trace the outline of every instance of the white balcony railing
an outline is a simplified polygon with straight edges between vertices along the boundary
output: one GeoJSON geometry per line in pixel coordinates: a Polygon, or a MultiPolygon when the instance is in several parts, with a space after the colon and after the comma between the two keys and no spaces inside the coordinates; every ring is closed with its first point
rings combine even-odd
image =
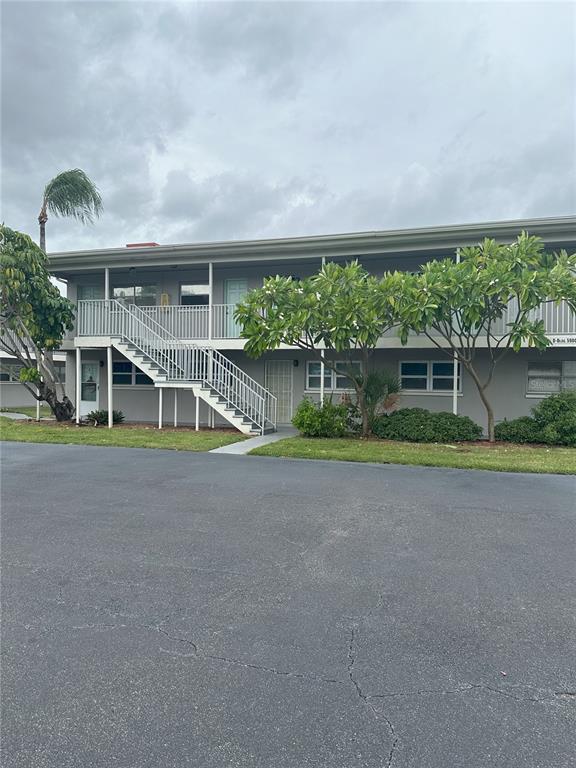
{"type": "Polygon", "coordinates": [[[140,309],[169,333],[177,338],[186,339],[210,339],[209,327],[210,323],[210,311],[208,306],[187,306],[169,305],[167,306],[145,306],[140,309]]]}
{"type": "MultiPolygon", "coordinates": [[[[116,336],[127,342],[163,373],[165,382],[199,384],[206,385],[218,394],[230,406],[254,423],[262,433],[269,427],[276,428],[276,397],[234,363],[217,350],[210,347],[198,345],[180,339],[170,332],[153,317],[155,312],[112,299],[108,300],[88,300],[78,302],[77,333],[81,336],[116,336]]],[[[149,310],[164,310],[164,307],[149,307],[149,310]]],[[[169,311],[165,317],[170,317],[174,314],[169,311]]]]}
{"type": "MultiPolygon", "coordinates": [[[[139,308],[155,325],[178,339],[195,340],[219,340],[240,338],[240,326],[234,319],[235,304],[214,304],[210,306],[148,306],[139,308]]],[[[116,312],[107,306],[107,302],[101,301],[78,301],[77,334],[83,336],[113,335],[117,333],[116,322],[116,312]]],[[[545,304],[531,314],[531,319],[543,318],[547,335],[557,336],[576,335],[576,315],[564,301],[558,306],[552,303],[545,304]]],[[[494,331],[497,335],[504,334],[506,325],[515,316],[515,307],[511,304],[506,314],[495,326],[494,331]]],[[[397,337],[397,329],[392,329],[384,337],[397,337]]]]}

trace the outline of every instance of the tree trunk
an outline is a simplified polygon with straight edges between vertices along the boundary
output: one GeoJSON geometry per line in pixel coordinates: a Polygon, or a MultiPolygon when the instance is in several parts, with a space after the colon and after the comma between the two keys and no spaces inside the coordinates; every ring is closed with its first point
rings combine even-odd
{"type": "Polygon", "coordinates": [[[368,373],[368,356],[365,350],[363,350],[361,365],[362,382],[360,387],[356,383],[358,406],[360,409],[362,420],[362,435],[365,439],[370,436],[371,428],[365,395],[366,385],[368,373]]]}
{"type": "Polygon", "coordinates": [[[38,220],[40,227],[40,247],[43,252],[46,253],[45,227],[48,218],[44,205],[39,215],[38,220]]]}
{"type": "Polygon", "coordinates": [[[479,393],[480,398],[485,408],[487,416],[488,434],[489,442],[494,443],[495,441],[494,416],[494,412],[490,402],[486,396],[486,391],[487,385],[482,385],[475,371],[471,365],[465,363],[466,368],[470,374],[476,385],[479,393]]]}
{"type": "Polygon", "coordinates": [[[495,441],[494,413],[491,405],[484,395],[484,390],[479,390],[481,398],[486,410],[487,415],[488,429],[488,436],[489,442],[494,443],[495,441]]]}
{"type": "Polygon", "coordinates": [[[370,429],[369,416],[366,404],[365,398],[364,387],[357,389],[357,396],[358,406],[360,410],[362,423],[362,437],[369,437],[370,433],[370,429]]]}
{"type": "Polygon", "coordinates": [[[71,420],[75,412],[75,407],[71,400],[65,394],[61,400],[58,400],[56,390],[42,381],[39,385],[40,399],[45,401],[49,406],[57,421],[59,422],[71,420]]]}

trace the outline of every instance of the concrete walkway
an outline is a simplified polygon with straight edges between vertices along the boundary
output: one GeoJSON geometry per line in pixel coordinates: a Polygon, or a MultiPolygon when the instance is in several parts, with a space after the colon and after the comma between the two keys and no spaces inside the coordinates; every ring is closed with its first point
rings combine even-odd
{"type": "Polygon", "coordinates": [[[253,449],[285,438],[294,436],[298,434],[297,430],[289,426],[278,428],[277,432],[252,438],[229,445],[223,446],[209,451],[209,453],[214,453],[240,455],[244,455],[248,453],[253,449]]]}

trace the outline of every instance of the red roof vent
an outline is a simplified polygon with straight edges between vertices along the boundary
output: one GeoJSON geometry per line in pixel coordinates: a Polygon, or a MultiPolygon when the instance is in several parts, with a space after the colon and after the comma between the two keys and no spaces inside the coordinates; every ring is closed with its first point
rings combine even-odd
{"type": "Polygon", "coordinates": [[[127,248],[148,247],[158,246],[159,244],[156,242],[143,242],[139,243],[132,243],[126,244],[127,248]]]}

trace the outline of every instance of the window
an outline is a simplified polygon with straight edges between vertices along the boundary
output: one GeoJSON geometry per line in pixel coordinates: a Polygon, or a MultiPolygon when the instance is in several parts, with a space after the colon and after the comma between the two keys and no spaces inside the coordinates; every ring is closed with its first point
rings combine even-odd
{"type": "MultiPolygon", "coordinates": [[[[307,362],[307,389],[321,390],[321,363],[317,362],[307,362]]],[[[324,376],[324,389],[332,389],[332,371],[325,367],[324,376]]]]}
{"type": "Polygon", "coordinates": [[[181,285],[180,292],[180,301],[181,305],[188,306],[209,305],[209,285],[205,284],[188,284],[186,285],[181,285]]]}
{"type": "MultiPolygon", "coordinates": [[[[402,361],[400,365],[400,376],[402,389],[411,391],[430,392],[444,392],[448,393],[453,391],[453,361],[402,361]]],[[[458,391],[461,391],[461,380],[460,365],[458,365],[458,391]]]]}
{"type": "Polygon", "coordinates": [[[128,386],[136,384],[147,385],[153,385],[153,380],[131,363],[127,361],[113,361],[113,368],[112,379],[114,385],[126,385],[128,386]]]}
{"type": "MultiPolygon", "coordinates": [[[[20,382],[20,372],[23,366],[20,362],[4,362],[0,364],[0,382],[20,382]]],[[[65,376],[66,364],[62,361],[57,361],[53,363],[61,383],[65,383],[65,376]]]]}
{"type": "Polygon", "coordinates": [[[66,380],[66,364],[63,360],[58,362],[54,362],[54,367],[58,375],[60,381],[63,385],[66,380]]]}
{"type": "Polygon", "coordinates": [[[538,363],[528,363],[528,370],[527,394],[540,394],[545,395],[557,393],[566,390],[576,388],[576,361],[566,361],[546,364],[538,363]]]}
{"type": "Polygon", "coordinates": [[[2,362],[0,365],[0,382],[18,382],[19,380],[20,372],[23,366],[18,362],[2,362]]]}
{"type": "MultiPolygon", "coordinates": [[[[353,389],[353,386],[347,374],[348,371],[360,371],[360,363],[339,361],[335,365],[338,371],[334,371],[325,366],[324,371],[324,390],[339,390],[341,391],[353,389]]],[[[314,361],[307,361],[306,389],[320,391],[321,387],[321,363],[314,361]]]]}
{"type": "Polygon", "coordinates": [[[104,299],[104,287],[97,285],[79,285],[77,291],[78,300],[99,300],[104,299]]]}
{"type": "Polygon", "coordinates": [[[154,306],[157,302],[157,285],[153,284],[148,285],[122,286],[113,287],[112,292],[112,297],[130,304],[134,304],[138,306],[154,306]]]}
{"type": "Polygon", "coordinates": [[[133,365],[131,362],[115,361],[113,364],[113,384],[122,385],[132,385],[133,365]]]}
{"type": "Polygon", "coordinates": [[[347,374],[352,373],[356,375],[360,374],[360,363],[356,362],[346,363],[348,362],[337,362],[336,365],[337,371],[334,376],[335,389],[344,390],[353,389],[353,385],[347,374]]]}

